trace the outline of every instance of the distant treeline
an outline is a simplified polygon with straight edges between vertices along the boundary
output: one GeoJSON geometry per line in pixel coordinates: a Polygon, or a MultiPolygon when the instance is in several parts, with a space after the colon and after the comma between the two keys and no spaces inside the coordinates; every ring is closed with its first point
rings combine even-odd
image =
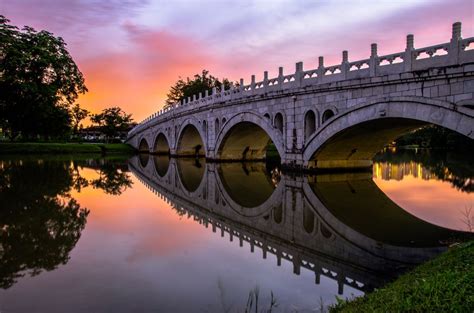
{"type": "Polygon", "coordinates": [[[447,149],[460,149],[474,151],[474,141],[468,137],[442,127],[434,125],[429,125],[402,136],[395,141],[397,147],[410,146],[415,145],[424,148],[447,149]]]}

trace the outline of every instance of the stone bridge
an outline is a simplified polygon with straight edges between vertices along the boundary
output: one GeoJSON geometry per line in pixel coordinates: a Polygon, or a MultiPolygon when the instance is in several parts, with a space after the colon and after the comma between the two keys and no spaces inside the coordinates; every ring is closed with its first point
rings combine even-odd
{"type": "Polygon", "coordinates": [[[294,273],[298,275],[302,268],[315,272],[315,282],[319,283],[321,274],[337,281],[339,293],[342,293],[344,284],[366,292],[380,286],[403,270],[428,259],[445,250],[445,246],[439,243],[465,234],[427,223],[407,213],[383,194],[371,179],[370,173],[340,174],[298,177],[283,175],[276,171],[269,174],[262,163],[212,163],[186,158],[174,158],[141,154],[130,161],[129,166],[134,175],[154,193],[164,199],[181,215],[186,215],[205,227],[211,227],[214,232],[219,230],[222,237],[228,236],[229,241],[238,240],[240,245],[248,244],[252,253],[256,249],[261,250],[263,258],[274,255],[279,266],[283,260],[293,264],[294,273]]]}
{"type": "Polygon", "coordinates": [[[227,90],[213,89],[187,99],[151,115],[129,132],[127,142],[141,151],[176,156],[203,156],[210,160],[265,160],[270,141],[274,144],[284,166],[291,168],[353,168],[370,166],[374,155],[386,145],[403,134],[428,124],[436,124],[474,139],[474,37],[463,39],[461,35],[461,23],[454,23],[452,30],[452,37],[449,42],[418,49],[414,48],[414,36],[408,34],[405,51],[388,55],[378,56],[376,44],[372,44],[370,58],[349,62],[348,51],[343,51],[341,64],[325,67],[323,57],[319,57],[319,65],[317,69],[305,70],[302,62],[296,63],[295,73],[285,74],[281,67],[277,78],[268,78],[268,72],[264,72],[263,81],[257,82],[254,74],[247,86],[243,81],[227,90]]]}

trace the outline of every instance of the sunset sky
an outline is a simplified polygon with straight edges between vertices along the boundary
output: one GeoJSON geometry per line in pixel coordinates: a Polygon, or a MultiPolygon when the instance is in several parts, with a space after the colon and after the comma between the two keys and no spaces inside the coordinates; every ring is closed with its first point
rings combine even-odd
{"type": "Polygon", "coordinates": [[[324,55],[326,66],[340,62],[341,50],[349,50],[349,61],[369,57],[371,42],[379,43],[379,55],[402,51],[405,46],[405,36],[409,33],[415,34],[415,48],[450,41],[452,22],[463,22],[463,38],[474,36],[474,2],[470,0],[437,0],[309,1],[253,1],[183,0],[179,1],[137,0],[0,0],[0,12],[18,26],[28,25],[38,29],[44,29],[64,38],[74,59],[85,76],[89,93],[79,99],[80,104],[95,113],[106,107],[119,106],[139,121],[162,107],[170,86],[180,77],[187,77],[206,69],[219,78],[226,77],[234,81],[243,78],[248,82],[252,74],[256,74],[257,80],[261,80],[266,69],[275,77],[279,66],[284,66],[286,74],[294,71],[294,62],[303,61],[305,69],[316,68],[318,56],[324,55]]]}

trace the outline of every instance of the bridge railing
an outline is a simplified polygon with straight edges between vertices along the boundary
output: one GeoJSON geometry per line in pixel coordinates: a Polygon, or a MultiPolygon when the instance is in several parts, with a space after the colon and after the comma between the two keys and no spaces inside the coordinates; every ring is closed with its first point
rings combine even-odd
{"type": "Polygon", "coordinates": [[[466,39],[461,39],[461,22],[452,24],[452,37],[450,42],[417,49],[414,48],[414,36],[410,33],[406,39],[406,46],[405,51],[386,55],[378,56],[376,43],[371,44],[371,58],[348,62],[348,51],[343,51],[341,64],[329,66],[324,66],[324,58],[320,55],[318,68],[309,70],[303,70],[303,62],[296,62],[295,73],[284,75],[282,66],[279,70],[279,75],[274,78],[268,78],[268,72],[264,72],[264,80],[255,82],[255,75],[252,75],[250,84],[245,85],[243,78],[238,85],[231,85],[230,89],[220,91],[215,88],[202,94],[194,95],[178,103],[173,104],[164,109],[157,111],[142,121],[128,133],[129,138],[154,124],[175,114],[192,109],[233,100],[265,94],[271,92],[324,84],[351,79],[368,78],[414,71],[425,70],[431,68],[456,65],[474,62],[474,36],[466,39]]]}

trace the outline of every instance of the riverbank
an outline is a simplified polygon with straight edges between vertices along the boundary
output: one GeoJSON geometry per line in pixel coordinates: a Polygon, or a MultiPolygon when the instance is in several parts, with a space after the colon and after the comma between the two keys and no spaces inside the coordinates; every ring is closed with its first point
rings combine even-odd
{"type": "Polygon", "coordinates": [[[86,143],[0,143],[0,154],[86,154],[132,154],[136,151],[129,145],[120,143],[116,144],[86,143]]]}
{"type": "Polygon", "coordinates": [[[436,258],[417,267],[413,270],[401,276],[397,280],[383,288],[351,301],[344,301],[331,308],[329,312],[471,312],[474,308],[474,295],[473,291],[474,283],[474,241],[457,245],[436,258]]]}

